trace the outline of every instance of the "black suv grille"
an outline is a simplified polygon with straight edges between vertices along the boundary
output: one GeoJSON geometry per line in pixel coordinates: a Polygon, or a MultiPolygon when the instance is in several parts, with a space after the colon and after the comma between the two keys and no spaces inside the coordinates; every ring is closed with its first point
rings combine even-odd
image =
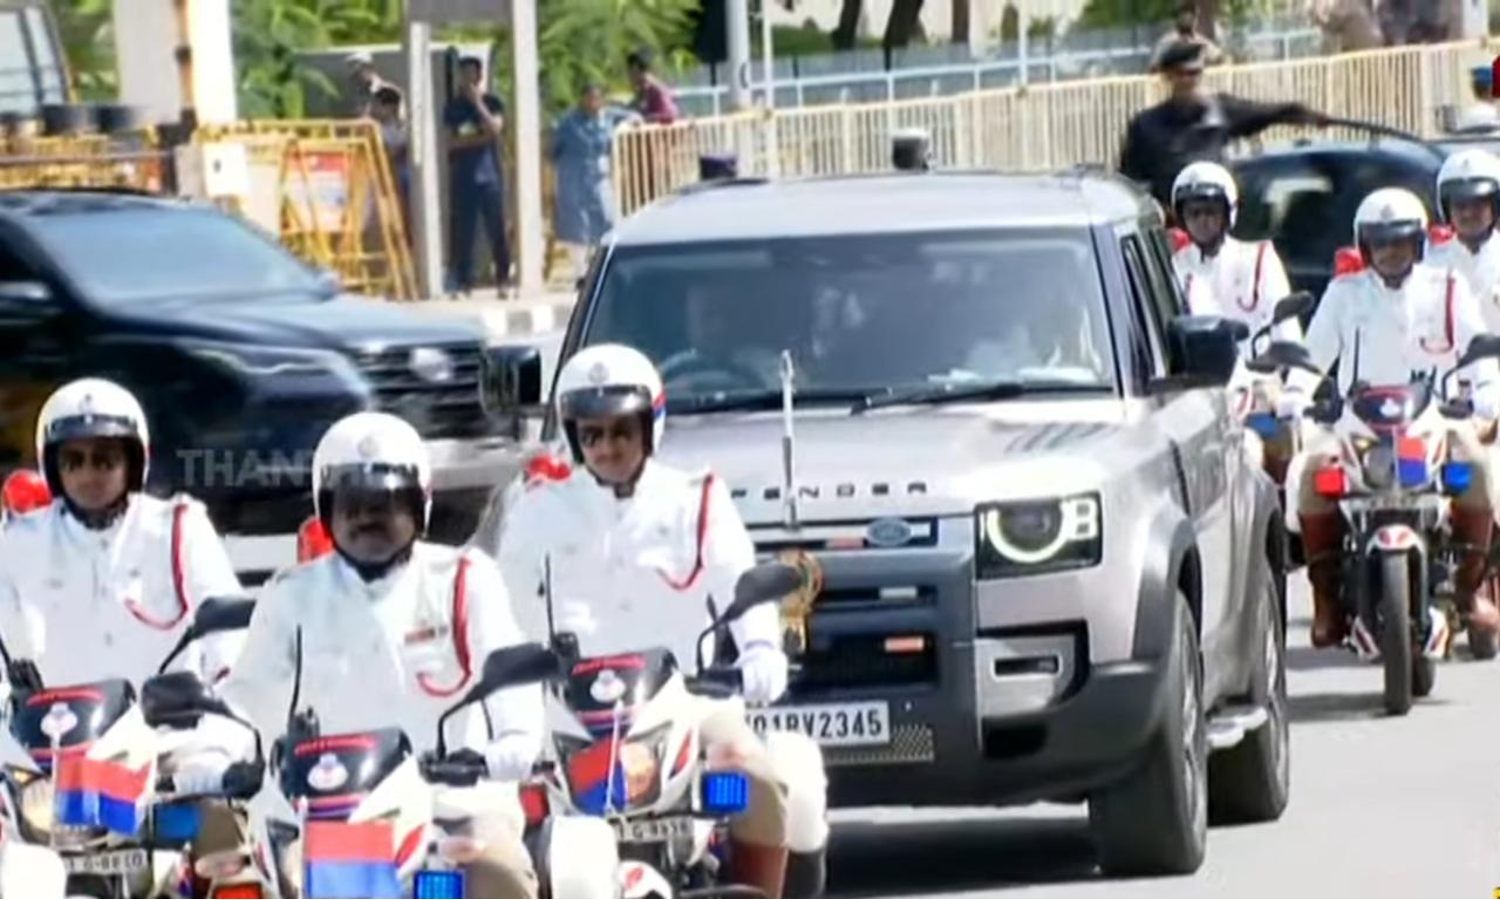
{"type": "Polygon", "coordinates": [[[433,348],[446,352],[453,361],[453,374],[450,379],[438,382],[425,380],[412,368],[411,357],[416,345],[355,355],[356,362],[374,390],[379,409],[399,416],[411,423],[425,439],[470,438],[485,436],[489,430],[488,418],[481,405],[480,386],[482,351],[478,344],[450,344],[433,348]]]}
{"type": "Polygon", "coordinates": [[[826,649],[811,648],[800,659],[800,669],[792,679],[793,686],[804,689],[869,687],[936,683],[938,678],[936,649],[932,635],[923,635],[922,649],[916,652],[892,653],[886,650],[884,636],[861,636],[836,637],[826,649]]]}

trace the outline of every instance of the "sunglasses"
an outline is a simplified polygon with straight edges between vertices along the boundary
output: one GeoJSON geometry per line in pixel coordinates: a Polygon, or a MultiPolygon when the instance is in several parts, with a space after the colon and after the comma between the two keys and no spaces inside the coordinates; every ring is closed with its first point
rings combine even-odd
{"type": "Polygon", "coordinates": [[[59,464],[65,471],[75,471],[88,467],[98,471],[108,471],[124,466],[125,454],[121,450],[97,449],[89,452],[74,450],[63,450],[59,456],[59,464]]]}
{"type": "Polygon", "coordinates": [[[607,438],[614,442],[625,442],[638,440],[640,436],[639,424],[632,420],[623,420],[606,426],[590,425],[581,425],[578,430],[579,442],[586,447],[594,447],[607,438]]]}

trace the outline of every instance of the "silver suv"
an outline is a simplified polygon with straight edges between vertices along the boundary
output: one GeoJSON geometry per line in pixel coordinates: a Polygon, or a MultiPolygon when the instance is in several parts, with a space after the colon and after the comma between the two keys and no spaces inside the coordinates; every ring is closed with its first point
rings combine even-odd
{"type": "MultiPolygon", "coordinates": [[[[706,185],[663,200],[620,224],[595,262],[566,335],[562,358],[590,343],[625,342],[645,351],[663,370],[670,413],[664,458],[688,466],[711,465],[729,484],[761,552],[812,551],[825,574],[787,697],[750,715],[756,727],[805,730],[822,742],[836,805],[981,805],[1087,800],[1103,868],[1110,873],[1185,873],[1201,865],[1208,819],[1276,820],[1288,800],[1288,749],[1284,667],[1284,536],[1275,488],[1245,456],[1245,433],[1227,408],[1225,385],[1244,326],[1185,314],[1158,210],[1141,193],[1108,175],[1079,171],[1050,176],[942,173],[706,185]]],[[[517,348],[501,368],[501,401],[515,412],[545,415],[537,352],[517,348]]]]}

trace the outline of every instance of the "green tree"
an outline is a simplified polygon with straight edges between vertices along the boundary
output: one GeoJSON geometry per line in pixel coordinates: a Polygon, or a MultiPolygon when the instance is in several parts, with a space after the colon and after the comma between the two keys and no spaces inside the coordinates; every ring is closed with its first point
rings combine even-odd
{"type": "Polygon", "coordinates": [[[56,0],[54,9],[65,54],[81,98],[87,102],[112,101],[117,95],[117,85],[111,0],[56,0]]]}

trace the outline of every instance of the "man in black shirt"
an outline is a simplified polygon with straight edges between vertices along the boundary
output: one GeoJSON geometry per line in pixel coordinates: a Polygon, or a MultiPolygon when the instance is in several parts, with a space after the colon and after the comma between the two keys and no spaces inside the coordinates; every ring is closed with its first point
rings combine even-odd
{"type": "Polygon", "coordinates": [[[476,57],[466,57],[460,61],[458,89],[444,110],[444,120],[449,132],[448,142],[451,220],[450,226],[452,275],[458,292],[467,294],[474,285],[474,249],[477,227],[482,223],[495,265],[497,285],[503,289],[509,280],[510,260],[506,231],[503,170],[499,156],[504,123],[503,101],[483,88],[483,61],[476,57]]]}
{"type": "Polygon", "coordinates": [[[1119,165],[1121,174],[1146,186],[1167,211],[1171,209],[1170,188],[1177,174],[1190,162],[1205,160],[1223,163],[1225,146],[1233,139],[1253,136],[1277,124],[1325,125],[1328,118],[1298,103],[1263,104],[1219,93],[1208,92],[1202,88],[1202,46],[1191,42],[1180,42],[1167,48],[1160,57],[1160,70],[1171,85],[1170,98],[1137,114],[1128,125],[1119,165]]]}

